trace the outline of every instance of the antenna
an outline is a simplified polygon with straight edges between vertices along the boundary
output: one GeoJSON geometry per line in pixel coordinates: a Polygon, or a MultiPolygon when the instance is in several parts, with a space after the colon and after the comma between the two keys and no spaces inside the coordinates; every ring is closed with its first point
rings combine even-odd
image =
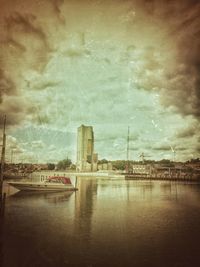
{"type": "Polygon", "coordinates": [[[129,134],[130,128],[128,125],[128,129],[127,140],[127,167],[126,165],[127,170],[125,171],[129,172],[129,134]]]}
{"type": "Polygon", "coordinates": [[[130,128],[128,125],[128,129],[127,140],[127,161],[129,161],[129,132],[130,128]]]}

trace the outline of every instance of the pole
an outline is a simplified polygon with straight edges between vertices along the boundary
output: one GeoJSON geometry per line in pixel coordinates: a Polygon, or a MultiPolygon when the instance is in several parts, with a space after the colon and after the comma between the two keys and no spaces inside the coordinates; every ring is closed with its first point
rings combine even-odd
{"type": "Polygon", "coordinates": [[[77,179],[78,179],[76,175],[75,182],[75,190],[77,190],[77,179]]]}
{"type": "Polygon", "coordinates": [[[0,209],[1,215],[4,210],[4,206],[5,202],[3,198],[3,175],[4,169],[5,157],[5,153],[6,137],[5,131],[6,123],[6,115],[4,116],[3,133],[3,142],[1,156],[1,161],[0,178],[0,209]]]}
{"type": "Polygon", "coordinates": [[[129,174],[129,132],[130,128],[128,125],[128,129],[127,142],[127,171],[129,174]]]}
{"type": "Polygon", "coordinates": [[[11,148],[10,161],[11,165],[12,163],[12,157],[13,155],[12,150],[11,148]]]}

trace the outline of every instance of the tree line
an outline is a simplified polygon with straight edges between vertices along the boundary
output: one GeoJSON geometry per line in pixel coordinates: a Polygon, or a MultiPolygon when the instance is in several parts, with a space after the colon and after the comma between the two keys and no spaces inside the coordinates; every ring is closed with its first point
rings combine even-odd
{"type": "MultiPolygon", "coordinates": [[[[158,161],[154,160],[145,160],[145,162],[140,161],[136,161],[130,160],[131,161],[123,160],[118,160],[110,161],[106,159],[101,159],[103,160],[98,160],[98,164],[101,164],[112,163],[113,169],[116,170],[125,170],[128,164],[128,162],[130,166],[134,164],[139,164],[143,163],[148,164],[154,164],[159,163],[157,164],[162,164],[166,165],[170,167],[174,164],[174,162],[167,159],[163,159],[158,161]]],[[[58,162],[57,165],[53,163],[48,163],[48,170],[53,170],[55,169],[60,170],[64,170],[69,169],[74,170],[76,169],[76,165],[72,163],[71,159],[67,159],[64,159],[58,162]]],[[[187,163],[195,163],[200,162],[200,159],[198,158],[196,159],[192,159],[188,161],[185,162],[187,163]]]]}
{"type": "Polygon", "coordinates": [[[76,166],[72,163],[71,159],[67,159],[69,158],[65,159],[64,159],[58,162],[57,165],[53,163],[49,163],[47,164],[48,166],[48,170],[55,170],[53,169],[61,170],[72,169],[76,169],[76,166]]]}

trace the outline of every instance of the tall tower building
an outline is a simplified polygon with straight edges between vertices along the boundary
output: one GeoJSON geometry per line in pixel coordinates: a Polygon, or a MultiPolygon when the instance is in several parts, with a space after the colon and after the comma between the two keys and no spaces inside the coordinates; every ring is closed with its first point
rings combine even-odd
{"type": "Polygon", "coordinates": [[[95,171],[96,169],[96,161],[94,155],[94,135],[92,126],[88,126],[80,125],[82,126],[78,127],[77,138],[77,170],[80,171],[95,171]]]}

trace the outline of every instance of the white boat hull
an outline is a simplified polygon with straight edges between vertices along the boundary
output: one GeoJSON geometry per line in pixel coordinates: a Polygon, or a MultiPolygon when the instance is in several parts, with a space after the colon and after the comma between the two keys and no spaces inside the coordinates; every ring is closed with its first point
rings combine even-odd
{"type": "Polygon", "coordinates": [[[30,182],[8,182],[8,184],[14,187],[19,190],[24,191],[35,191],[48,192],[65,191],[74,191],[77,189],[72,185],[64,184],[48,183],[30,182]]]}

